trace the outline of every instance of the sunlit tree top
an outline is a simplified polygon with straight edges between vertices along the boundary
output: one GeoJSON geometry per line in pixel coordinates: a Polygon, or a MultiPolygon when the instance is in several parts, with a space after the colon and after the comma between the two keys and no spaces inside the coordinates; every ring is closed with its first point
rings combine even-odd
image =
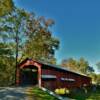
{"type": "Polygon", "coordinates": [[[0,16],[2,16],[12,11],[14,6],[14,5],[12,1],[13,0],[0,0],[0,16]]]}

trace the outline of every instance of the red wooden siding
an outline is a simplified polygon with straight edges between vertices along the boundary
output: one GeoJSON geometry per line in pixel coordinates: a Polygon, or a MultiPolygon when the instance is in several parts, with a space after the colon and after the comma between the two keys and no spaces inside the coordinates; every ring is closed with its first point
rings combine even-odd
{"type": "Polygon", "coordinates": [[[62,88],[68,88],[81,87],[85,85],[87,86],[90,85],[91,81],[91,79],[90,78],[79,75],[73,73],[68,71],[64,71],[53,68],[48,68],[46,69],[42,69],[42,75],[54,75],[58,78],[54,79],[52,79],[44,80],[42,78],[42,86],[47,88],[47,87],[51,89],[62,88]],[[67,79],[69,80],[64,80],[66,81],[60,79],[67,79]]]}
{"type": "MultiPolygon", "coordinates": [[[[24,60],[20,65],[19,63],[19,69],[21,69],[27,66],[27,67],[31,68],[30,67],[32,68],[32,65],[34,68],[34,66],[38,68],[38,83],[40,88],[41,86],[47,88],[51,90],[53,90],[57,88],[74,88],[78,87],[87,86],[91,85],[91,78],[90,78],[86,76],[81,75],[77,73],[75,73],[66,69],[63,69],[61,66],[61,68],[54,65],[50,65],[43,63],[28,59],[24,60]]],[[[17,72],[16,75],[17,73],[17,77],[18,75],[16,83],[17,82],[18,84],[19,80],[18,80],[19,78],[18,77],[21,76],[17,72]]]]}

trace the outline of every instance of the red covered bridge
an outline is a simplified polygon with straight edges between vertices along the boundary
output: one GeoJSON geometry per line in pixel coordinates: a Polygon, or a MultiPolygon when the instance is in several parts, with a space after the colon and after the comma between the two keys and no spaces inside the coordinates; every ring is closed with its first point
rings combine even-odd
{"type": "Polygon", "coordinates": [[[43,87],[47,88],[51,90],[53,90],[57,88],[73,88],[78,87],[87,86],[91,85],[91,78],[84,75],[79,74],[66,69],[66,68],[61,67],[54,65],[41,62],[39,62],[28,58],[26,59],[19,64],[16,75],[17,76],[16,79],[16,84],[19,85],[38,85],[39,87],[43,87]]]}

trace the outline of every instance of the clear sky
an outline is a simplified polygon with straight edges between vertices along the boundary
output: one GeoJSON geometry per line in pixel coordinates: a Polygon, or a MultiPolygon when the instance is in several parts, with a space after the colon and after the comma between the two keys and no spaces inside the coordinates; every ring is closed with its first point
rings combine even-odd
{"type": "Polygon", "coordinates": [[[94,66],[99,60],[100,62],[100,0],[14,0],[16,6],[22,8],[26,9],[27,11],[34,12],[39,16],[45,16],[46,18],[50,18],[54,19],[56,24],[54,26],[52,31],[53,31],[54,36],[58,37],[60,40],[60,49],[55,53],[59,63],[61,60],[62,59],[72,57],[78,59],[81,57],[85,57],[89,62],[91,66],[94,66]]]}

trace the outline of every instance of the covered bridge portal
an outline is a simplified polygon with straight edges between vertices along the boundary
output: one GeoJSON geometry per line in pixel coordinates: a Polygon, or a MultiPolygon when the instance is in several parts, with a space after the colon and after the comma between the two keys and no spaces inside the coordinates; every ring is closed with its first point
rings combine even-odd
{"type": "Polygon", "coordinates": [[[87,86],[91,85],[91,78],[86,76],[82,75],[79,74],[68,70],[62,67],[59,67],[55,65],[45,63],[32,60],[33,59],[26,59],[20,63],[17,69],[16,76],[16,84],[19,85],[38,85],[39,87],[43,87],[47,88],[51,90],[53,90],[57,88],[73,88],[78,87],[87,86]]]}

